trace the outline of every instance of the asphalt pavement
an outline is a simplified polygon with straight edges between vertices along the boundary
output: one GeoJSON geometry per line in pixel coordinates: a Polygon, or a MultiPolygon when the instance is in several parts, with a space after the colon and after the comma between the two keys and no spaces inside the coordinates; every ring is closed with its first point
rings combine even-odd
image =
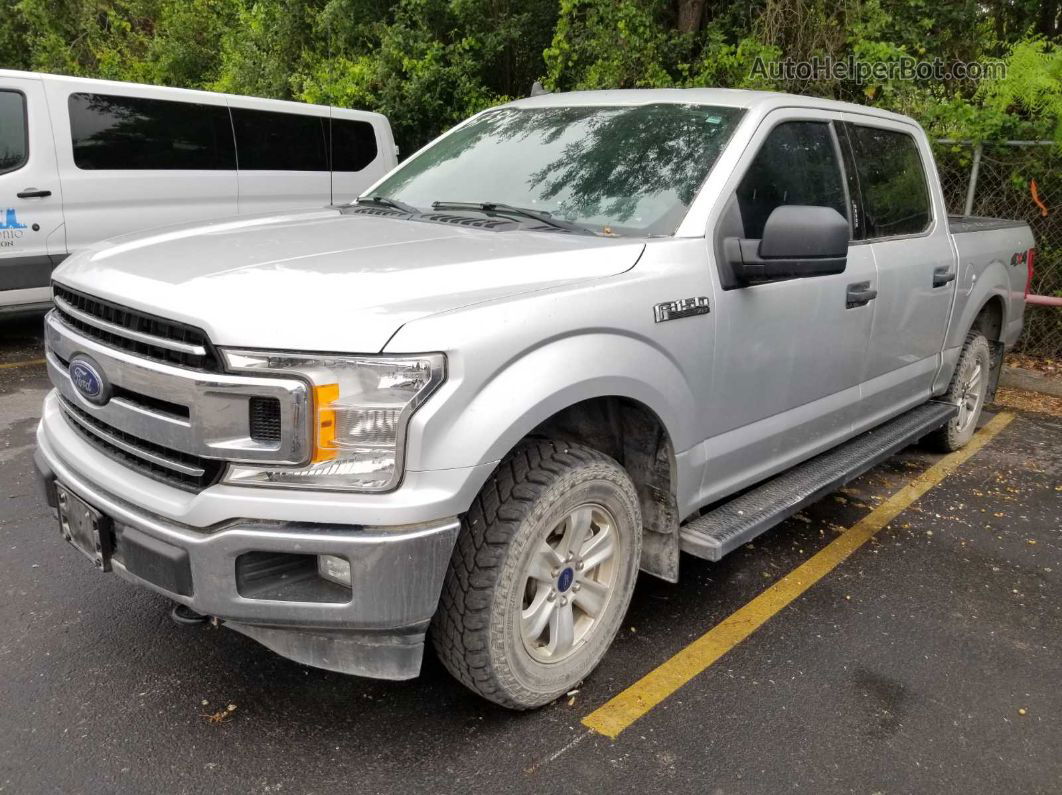
{"type": "Polygon", "coordinates": [[[534,713],[513,714],[482,701],[452,681],[429,653],[421,678],[403,684],[360,679],[299,666],[224,628],[176,626],[166,599],[100,572],[60,539],[54,519],[36,495],[31,461],[34,428],[48,384],[40,360],[39,318],[0,321],[0,638],[0,792],[497,792],[1043,792],[1062,792],[1062,417],[1023,412],[976,454],[744,641],[612,740],[586,729],[581,719],[684,648],[837,538],[941,457],[911,448],[715,565],[685,557],[677,586],[642,577],[620,637],[600,668],[573,695],[534,713]]]}

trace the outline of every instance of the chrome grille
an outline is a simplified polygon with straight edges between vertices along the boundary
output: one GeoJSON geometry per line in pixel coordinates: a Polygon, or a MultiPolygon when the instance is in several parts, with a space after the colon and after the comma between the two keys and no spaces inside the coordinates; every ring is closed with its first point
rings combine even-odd
{"type": "Polygon", "coordinates": [[[142,440],[98,420],[60,396],[59,403],[72,428],[87,441],[115,460],[152,478],[187,491],[199,491],[218,481],[224,469],[223,462],[199,458],[168,449],[142,440]]]}
{"type": "Polygon", "coordinates": [[[53,283],[53,299],[57,310],[65,322],[82,333],[109,346],[119,348],[146,358],[188,368],[216,372],[220,370],[219,357],[203,331],[192,326],[168,320],[79,292],[58,283],[53,283]]]}
{"type": "MultiPolygon", "coordinates": [[[[121,386],[113,386],[113,397],[143,410],[155,413],[170,418],[187,421],[190,415],[189,407],[136,392],[121,386]]],[[[49,355],[64,368],[69,368],[70,361],[54,351],[50,351],[49,355]]]]}
{"type": "Polygon", "coordinates": [[[62,413],[73,430],[106,455],[147,476],[194,492],[215,482],[227,463],[282,465],[301,465],[309,458],[310,422],[309,387],[303,380],[275,375],[262,376],[205,372],[158,361],[108,343],[70,323],[65,313],[55,310],[45,320],[46,361],[49,377],[59,394],[62,413]],[[70,373],[71,362],[89,359],[109,386],[104,403],[92,403],[75,386],[70,373]]]}

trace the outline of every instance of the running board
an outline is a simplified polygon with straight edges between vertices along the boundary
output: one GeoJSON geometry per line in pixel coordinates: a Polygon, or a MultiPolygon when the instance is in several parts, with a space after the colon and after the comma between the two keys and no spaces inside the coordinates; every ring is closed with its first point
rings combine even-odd
{"type": "Polygon", "coordinates": [[[683,525],[680,529],[680,547],[684,552],[716,562],[728,553],[847,483],[944,424],[957,414],[958,407],[954,404],[931,401],[780,474],[683,525]]]}

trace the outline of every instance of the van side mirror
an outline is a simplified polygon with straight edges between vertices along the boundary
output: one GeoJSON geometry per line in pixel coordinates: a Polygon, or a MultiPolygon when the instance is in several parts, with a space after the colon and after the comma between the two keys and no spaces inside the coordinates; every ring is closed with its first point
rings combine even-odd
{"type": "Polygon", "coordinates": [[[833,208],[801,205],[784,205],[774,209],[765,223],[762,239],[730,238],[724,239],[724,253],[736,276],[742,283],[749,284],[841,273],[845,271],[850,232],[847,220],[833,208]]]}

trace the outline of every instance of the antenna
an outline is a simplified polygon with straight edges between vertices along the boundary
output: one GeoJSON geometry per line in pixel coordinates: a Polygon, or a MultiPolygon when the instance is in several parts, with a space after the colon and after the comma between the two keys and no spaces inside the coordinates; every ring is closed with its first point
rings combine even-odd
{"type": "Polygon", "coordinates": [[[533,84],[531,88],[529,96],[533,97],[550,94],[551,92],[547,91],[543,86],[540,81],[536,80],[533,84]]]}

